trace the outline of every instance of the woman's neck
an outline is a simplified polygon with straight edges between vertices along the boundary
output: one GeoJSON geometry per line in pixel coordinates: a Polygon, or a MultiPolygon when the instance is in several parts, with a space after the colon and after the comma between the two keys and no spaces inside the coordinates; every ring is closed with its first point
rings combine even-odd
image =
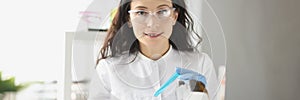
{"type": "Polygon", "coordinates": [[[168,43],[163,44],[151,45],[152,46],[145,45],[141,43],[140,44],[140,49],[142,54],[149,58],[153,60],[157,60],[163,56],[170,48],[170,44],[168,43]]]}

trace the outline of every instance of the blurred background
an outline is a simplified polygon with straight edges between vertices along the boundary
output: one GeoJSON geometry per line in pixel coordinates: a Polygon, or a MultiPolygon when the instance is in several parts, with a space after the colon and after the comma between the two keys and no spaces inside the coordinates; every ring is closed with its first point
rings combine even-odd
{"type": "MultiPolygon", "coordinates": [[[[226,43],[226,62],[221,61],[217,58],[213,59],[219,64],[226,63],[226,88],[225,100],[297,100],[300,88],[298,85],[300,82],[300,45],[300,23],[299,0],[208,0],[209,6],[205,6],[203,2],[195,1],[194,7],[200,9],[201,19],[205,23],[209,24],[213,17],[207,16],[212,12],[207,12],[211,6],[219,20],[223,29],[226,43]]],[[[3,79],[8,79],[15,76],[15,84],[27,82],[38,82],[17,93],[15,99],[20,100],[63,100],[67,97],[73,100],[82,100],[83,89],[78,86],[86,82],[78,77],[65,76],[73,72],[66,70],[67,46],[66,39],[66,33],[82,32],[91,33],[98,31],[105,31],[105,27],[97,29],[98,24],[92,22],[98,22],[105,26],[104,20],[110,19],[107,16],[109,12],[104,12],[86,11],[86,9],[92,5],[91,2],[103,2],[104,0],[93,1],[91,0],[53,0],[49,1],[29,0],[24,1],[18,0],[0,1],[0,10],[1,14],[0,21],[0,69],[3,79]],[[64,95],[65,87],[69,87],[71,96],[64,95]],[[91,21],[80,22],[85,18],[91,21]],[[70,80],[70,84],[66,84],[66,80],[70,80]],[[83,15],[88,15],[89,17],[83,15]]],[[[220,39],[214,43],[219,43],[224,41],[220,39]]],[[[113,3],[119,0],[112,0],[113,3]]]]}

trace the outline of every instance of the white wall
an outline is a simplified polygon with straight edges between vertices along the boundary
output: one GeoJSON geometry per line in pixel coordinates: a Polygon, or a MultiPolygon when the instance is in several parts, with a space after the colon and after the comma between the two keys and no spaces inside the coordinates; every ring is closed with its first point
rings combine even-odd
{"type": "MultiPolygon", "coordinates": [[[[0,10],[1,14],[0,19],[0,71],[3,71],[3,76],[16,76],[16,82],[33,81],[51,81],[58,80],[60,87],[63,78],[64,58],[65,40],[65,32],[69,31],[72,32],[76,31],[76,28],[80,19],[80,15],[79,12],[85,10],[92,0],[41,0],[9,0],[2,0],[0,3],[0,10]]],[[[63,96],[62,91],[58,91],[58,99],[62,100],[63,96]]]]}
{"type": "Polygon", "coordinates": [[[0,0],[0,10],[1,14],[0,19],[0,64],[0,70],[4,72],[2,73],[7,76],[16,76],[16,81],[33,81],[31,80],[51,81],[59,79],[62,75],[62,69],[64,66],[64,36],[66,31],[75,31],[79,18],[80,18],[79,11],[84,10],[91,0],[76,0],[78,1],[70,0],[50,0],[46,1],[36,0],[0,0]]]}
{"type": "Polygon", "coordinates": [[[211,3],[222,23],[225,34],[228,52],[227,71],[226,96],[226,100],[295,100],[299,99],[298,93],[299,95],[300,85],[299,87],[300,77],[299,73],[300,69],[300,61],[299,63],[300,55],[300,33],[299,27],[300,25],[299,0],[210,0],[209,2],[211,3]]]}

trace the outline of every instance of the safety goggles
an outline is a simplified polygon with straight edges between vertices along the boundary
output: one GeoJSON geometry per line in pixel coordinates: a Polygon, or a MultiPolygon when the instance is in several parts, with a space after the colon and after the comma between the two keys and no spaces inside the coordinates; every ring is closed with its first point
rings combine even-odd
{"type": "Polygon", "coordinates": [[[165,7],[153,12],[145,10],[129,10],[128,13],[133,16],[134,21],[138,23],[145,23],[147,19],[148,18],[152,15],[156,17],[159,21],[167,21],[170,17],[171,13],[175,10],[175,8],[169,7],[165,7]]]}

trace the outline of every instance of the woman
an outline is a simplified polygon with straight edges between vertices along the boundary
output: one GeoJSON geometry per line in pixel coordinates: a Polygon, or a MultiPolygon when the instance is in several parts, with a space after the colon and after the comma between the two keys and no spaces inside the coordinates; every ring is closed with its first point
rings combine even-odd
{"type": "Polygon", "coordinates": [[[211,100],[215,99],[216,91],[217,87],[218,87],[214,68],[212,62],[207,54],[197,51],[196,46],[200,43],[201,39],[197,34],[193,34],[193,21],[185,8],[185,4],[184,0],[121,0],[120,5],[114,18],[111,26],[105,39],[104,44],[100,52],[101,56],[97,64],[98,64],[96,68],[98,76],[92,82],[94,87],[90,89],[89,99],[94,100],[145,100],[175,100],[180,99],[176,93],[176,89],[180,80],[184,81],[187,84],[189,84],[188,80],[195,80],[207,89],[202,90],[207,92],[211,100]],[[152,95],[169,79],[175,72],[180,73],[180,77],[163,91],[158,97],[152,95]]]}

